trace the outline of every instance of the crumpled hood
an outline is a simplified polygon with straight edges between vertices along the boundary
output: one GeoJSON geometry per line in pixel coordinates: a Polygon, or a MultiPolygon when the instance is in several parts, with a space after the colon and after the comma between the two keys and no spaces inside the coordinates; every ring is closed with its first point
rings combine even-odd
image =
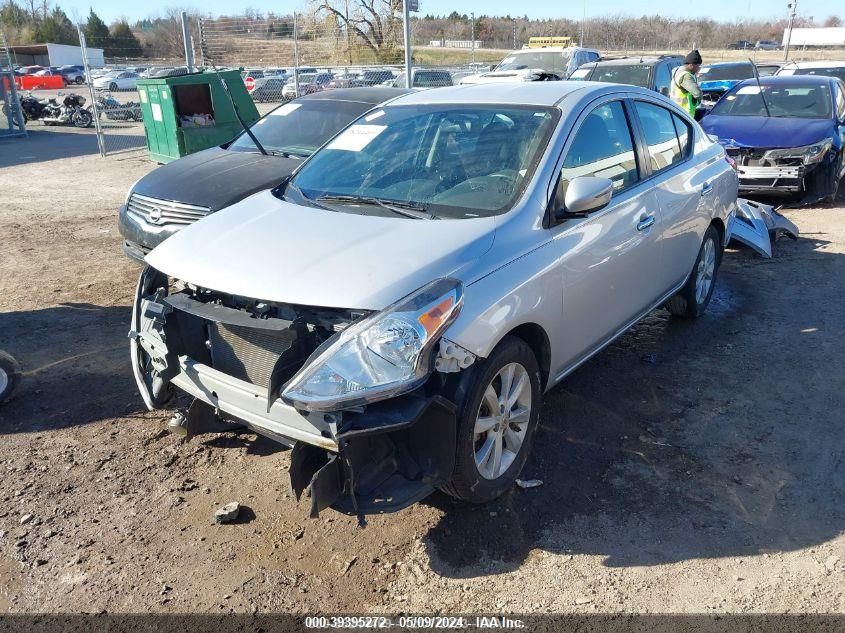
{"type": "Polygon", "coordinates": [[[220,292],[269,301],[313,306],[371,310],[382,309],[436,278],[452,276],[468,283],[472,280],[461,275],[492,246],[495,232],[495,218],[425,220],[346,213],[296,205],[279,199],[266,190],[187,227],[165,241],[146,257],[147,263],[172,277],[220,292]]]}
{"type": "Polygon", "coordinates": [[[142,178],[133,188],[133,192],[160,199],[207,207],[215,211],[231,205],[258,191],[271,188],[277,185],[303,161],[295,159],[249,152],[229,151],[216,146],[187,156],[157,168],[142,178]]]}
{"type": "Polygon", "coordinates": [[[468,76],[461,79],[460,83],[466,85],[490,83],[534,81],[541,75],[548,72],[540,68],[526,69],[516,70],[494,71],[468,76]]]}
{"type": "Polygon", "coordinates": [[[820,142],[834,136],[832,121],[825,119],[810,119],[767,117],[731,116],[722,116],[710,114],[702,118],[701,125],[706,133],[717,136],[721,145],[728,147],[775,148],[786,148],[804,146],[820,142]]]}
{"type": "Polygon", "coordinates": [[[703,91],[717,91],[726,92],[742,80],[712,80],[710,81],[699,81],[699,88],[703,91]]]}

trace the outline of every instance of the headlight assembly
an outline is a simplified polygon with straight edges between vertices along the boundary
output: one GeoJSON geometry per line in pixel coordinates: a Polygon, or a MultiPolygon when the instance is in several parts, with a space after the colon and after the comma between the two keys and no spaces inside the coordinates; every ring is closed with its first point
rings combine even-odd
{"type": "Polygon", "coordinates": [[[763,158],[767,160],[796,159],[801,159],[805,165],[813,164],[822,161],[832,146],[832,140],[828,139],[823,142],[801,147],[769,150],[764,154],[763,158]]]}
{"type": "Polygon", "coordinates": [[[329,411],[356,406],[389,398],[413,390],[426,380],[431,370],[431,350],[448,326],[457,316],[462,305],[463,287],[459,281],[447,278],[435,280],[382,311],[354,323],[325,344],[291,380],[282,393],[282,399],[299,409],[315,411],[329,411]]]}

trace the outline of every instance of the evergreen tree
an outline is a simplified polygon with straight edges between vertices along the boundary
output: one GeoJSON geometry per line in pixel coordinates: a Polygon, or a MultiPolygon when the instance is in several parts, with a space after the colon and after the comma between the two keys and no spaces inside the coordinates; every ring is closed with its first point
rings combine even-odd
{"type": "Polygon", "coordinates": [[[35,37],[38,42],[49,43],[78,45],[79,43],[77,30],[68,17],[61,8],[56,7],[35,27],[35,37]]]}
{"type": "Polygon", "coordinates": [[[94,48],[111,49],[111,38],[109,30],[107,26],[97,14],[91,8],[87,22],[83,28],[87,46],[94,48]]]}
{"type": "Polygon", "coordinates": [[[117,56],[131,58],[139,58],[143,56],[143,52],[141,43],[135,35],[126,21],[122,20],[112,25],[111,32],[111,47],[110,56],[117,56]]]}

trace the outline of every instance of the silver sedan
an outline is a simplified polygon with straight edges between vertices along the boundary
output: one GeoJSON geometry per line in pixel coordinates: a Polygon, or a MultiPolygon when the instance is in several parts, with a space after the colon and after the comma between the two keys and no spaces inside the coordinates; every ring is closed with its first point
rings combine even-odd
{"type": "Polygon", "coordinates": [[[190,435],[243,425],[293,447],[290,476],[297,495],[309,487],[312,515],[328,507],[360,515],[401,509],[439,488],[470,503],[491,500],[511,487],[528,459],[543,394],[649,312],[662,306],[678,317],[699,317],[708,306],[737,205],[737,174],[721,148],[704,134],[698,124],[663,96],[637,87],[590,83],[547,82],[444,88],[403,95],[363,115],[309,158],[282,187],[254,195],[183,230],[150,253],[138,287],[131,333],[133,368],[147,406],[162,407],[174,385],[196,398],[186,417],[176,417],[172,428],[190,435]]]}

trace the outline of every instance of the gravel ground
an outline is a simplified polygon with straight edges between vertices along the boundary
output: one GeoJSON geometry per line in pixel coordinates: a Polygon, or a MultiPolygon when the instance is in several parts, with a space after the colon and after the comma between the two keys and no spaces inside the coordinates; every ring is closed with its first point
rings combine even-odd
{"type": "Polygon", "coordinates": [[[545,400],[535,451],[523,476],[545,482],[482,507],[466,507],[439,493],[399,514],[372,517],[364,530],[352,518],[329,512],[313,521],[287,491],[288,452],[252,434],[207,436],[186,444],[163,431],[169,413],[144,411],[129,370],[127,341],[130,301],[139,269],[121,254],[115,212],[131,183],[154,166],[133,154],[101,160],[92,133],[64,128],[34,128],[28,140],[0,142],[0,346],[17,356],[26,372],[20,391],[0,409],[0,612],[124,612],[362,611],[656,612],[845,612],[845,444],[842,431],[845,382],[842,298],[845,288],[845,208],[840,204],[787,212],[803,233],[799,241],[779,241],[774,259],[764,260],[745,249],[727,252],[710,312],[695,322],[676,320],[660,309],[556,388],[545,400]],[[237,525],[214,525],[213,510],[234,499],[245,506],[237,525]]]}

